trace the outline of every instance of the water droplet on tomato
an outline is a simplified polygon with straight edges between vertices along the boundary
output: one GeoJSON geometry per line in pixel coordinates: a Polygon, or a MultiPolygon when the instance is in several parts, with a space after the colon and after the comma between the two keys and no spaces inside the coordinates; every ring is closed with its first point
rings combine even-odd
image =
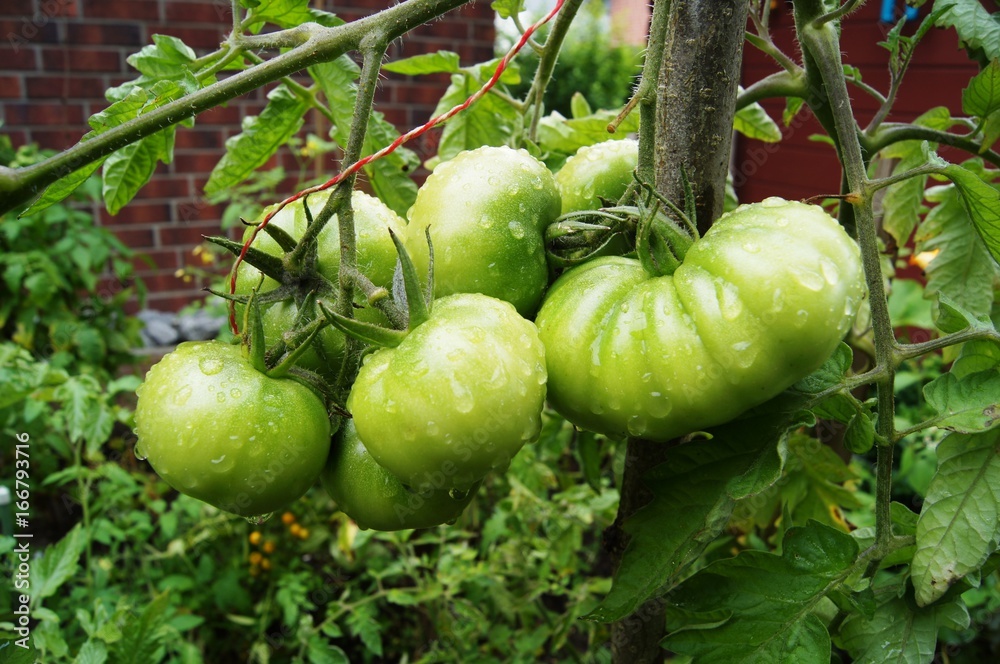
{"type": "Polygon", "coordinates": [[[809,316],[809,311],[801,309],[796,312],[796,316],[793,323],[795,327],[800,328],[805,325],[808,320],[809,316]]]}
{"type": "Polygon", "coordinates": [[[821,274],[806,270],[799,270],[795,276],[797,281],[806,289],[816,292],[820,291],[824,286],[825,280],[821,274]]]}
{"type": "Polygon", "coordinates": [[[174,405],[179,407],[185,404],[191,396],[192,392],[192,389],[190,385],[184,385],[174,394],[173,399],[174,405]]]}
{"type": "Polygon", "coordinates": [[[219,392],[216,394],[216,398],[217,402],[221,403],[225,402],[226,398],[226,396],[223,392],[219,392]]]}
{"type": "Polygon", "coordinates": [[[452,378],[451,383],[451,389],[454,400],[454,407],[460,413],[470,413],[475,404],[473,396],[470,390],[458,380],[452,378]]]}
{"type": "Polygon", "coordinates": [[[240,389],[236,388],[233,388],[230,392],[230,396],[234,399],[238,399],[242,397],[242,393],[240,389]]]}
{"type": "MultiPolygon", "coordinates": [[[[134,454],[136,459],[142,461],[146,460],[147,456],[144,444],[143,446],[141,440],[136,443],[134,450],[134,454]]],[[[136,434],[139,435],[138,429],[136,429],[136,434]]]]}
{"type": "Polygon", "coordinates": [[[636,437],[640,437],[648,431],[648,422],[642,415],[632,415],[627,422],[627,430],[630,435],[636,437]]]}
{"type": "Polygon", "coordinates": [[[650,398],[647,403],[647,409],[650,415],[656,418],[662,418],[668,415],[672,409],[672,403],[669,397],[661,392],[657,391],[650,392],[650,398]]]}
{"type": "Polygon", "coordinates": [[[432,421],[428,421],[426,431],[429,436],[436,436],[440,434],[440,428],[436,422],[432,421]]]}
{"type": "Polygon", "coordinates": [[[732,321],[739,317],[743,311],[743,304],[737,289],[733,284],[723,281],[716,281],[716,288],[719,305],[722,316],[727,320],[732,321]]]}
{"type": "Polygon", "coordinates": [[[458,501],[464,500],[469,494],[469,490],[462,490],[453,488],[449,490],[448,494],[451,499],[458,501]]]}
{"type": "Polygon", "coordinates": [[[525,230],[522,224],[516,221],[512,221],[508,223],[508,227],[510,231],[512,236],[517,239],[521,239],[525,237],[525,230]]]}
{"type": "Polygon", "coordinates": [[[783,199],[779,197],[769,197],[765,199],[759,204],[763,207],[773,208],[780,207],[787,205],[787,202],[783,199]]]}
{"type": "Polygon", "coordinates": [[[743,250],[749,253],[758,253],[760,250],[760,245],[753,242],[745,242],[742,246],[743,250]]]}
{"type": "Polygon", "coordinates": [[[217,374],[221,372],[224,365],[223,361],[216,358],[202,358],[199,362],[199,367],[202,373],[209,376],[217,374]]]}

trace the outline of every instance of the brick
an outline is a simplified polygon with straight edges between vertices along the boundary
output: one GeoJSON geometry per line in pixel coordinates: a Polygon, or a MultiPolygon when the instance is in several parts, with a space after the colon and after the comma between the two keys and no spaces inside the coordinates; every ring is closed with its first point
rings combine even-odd
{"type": "Polygon", "coordinates": [[[112,223],[116,225],[129,224],[149,224],[170,221],[170,206],[166,203],[145,203],[140,199],[131,202],[123,208],[113,217],[104,216],[110,220],[106,223],[112,223]]]}
{"type": "Polygon", "coordinates": [[[4,0],[3,6],[0,10],[4,15],[8,15],[13,17],[28,16],[33,15],[35,11],[34,4],[34,0],[4,0]]]}
{"type": "Polygon", "coordinates": [[[12,145],[16,147],[31,142],[26,132],[18,130],[13,130],[8,127],[0,128],[0,134],[6,135],[10,140],[12,145]]]}
{"type": "Polygon", "coordinates": [[[191,153],[185,153],[175,154],[172,170],[175,173],[185,174],[202,173],[210,173],[221,157],[221,153],[211,153],[193,152],[191,153]]]}
{"type": "Polygon", "coordinates": [[[174,246],[189,247],[202,243],[204,236],[216,235],[220,232],[218,221],[214,223],[197,222],[193,223],[177,223],[161,226],[158,230],[161,248],[174,246]]]}
{"type": "Polygon", "coordinates": [[[176,134],[175,141],[175,148],[178,150],[196,149],[201,150],[221,150],[223,146],[224,142],[223,132],[218,129],[200,129],[197,124],[194,129],[183,128],[179,128],[176,134]]]}
{"type": "Polygon", "coordinates": [[[204,298],[205,293],[193,289],[189,289],[182,294],[167,293],[163,294],[152,292],[147,296],[147,307],[158,310],[175,312],[180,310],[193,302],[204,298]]]}
{"type": "Polygon", "coordinates": [[[43,148],[62,150],[76,144],[87,130],[82,126],[78,129],[49,129],[43,130],[31,129],[31,141],[36,143],[43,148]]]}
{"type": "Polygon", "coordinates": [[[189,178],[185,177],[174,177],[163,174],[154,175],[154,176],[143,188],[140,193],[143,200],[160,199],[169,199],[186,198],[190,196],[191,191],[189,178]]]}
{"type": "Polygon", "coordinates": [[[25,45],[29,43],[57,43],[59,39],[59,30],[57,24],[43,15],[36,15],[32,17],[28,15],[15,18],[0,20],[0,36],[5,44],[12,45],[25,45]]]}
{"type": "Polygon", "coordinates": [[[51,18],[61,17],[68,18],[74,18],[79,16],[79,4],[80,0],[37,0],[38,13],[51,18]]]}
{"type": "Polygon", "coordinates": [[[177,277],[174,271],[149,274],[143,274],[142,278],[146,285],[149,291],[180,291],[189,290],[196,293],[199,288],[192,283],[186,283],[182,277],[177,277]]]}
{"type": "Polygon", "coordinates": [[[48,71],[95,71],[118,72],[122,70],[123,57],[119,51],[113,50],[68,49],[64,47],[59,49],[53,48],[45,48],[42,52],[42,58],[43,68],[48,71]]]}
{"type": "Polygon", "coordinates": [[[84,121],[82,108],[78,105],[49,102],[32,102],[30,103],[5,103],[4,108],[4,114],[7,123],[14,125],[81,125],[84,121]]]}
{"type": "Polygon", "coordinates": [[[205,199],[194,199],[182,201],[174,201],[174,212],[173,219],[182,223],[186,223],[200,221],[210,221],[218,223],[221,218],[226,206],[224,205],[215,205],[209,204],[205,199]]]}
{"type": "Polygon", "coordinates": [[[18,70],[31,71],[37,69],[36,50],[19,43],[7,46],[8,42],[5,38],[2,43],[6,45],[0,48],[0,63],[3,63],[3,70],[18,70]]]}
{"type": "Polygon", "coordinates": [[[166,250],[151,250],[140,252],[132,262],[134,268],[137,274],[150,273],[157,271],[170,270],[175,270],[181,266],[181,261],[179,257],[179,252],[175,249],[168,249],[166,250]]]}
{"type": "Polygon", "coordinates": [[[23,94],[23,90],[20,77],[16,76],[0,76],[0,98],[7,99],[14,99],[21,98],[23,94]]]}
{"type": "Polygon", "coordinates": [[[66,25],[67,33],[67,42],[74,45],[79,44],[111,46],[141,46],[144,42],[139,24],[91,24],[72,22],[66,25]]]}
{"type": "Polygon", "coordinates": [[[435,86],[431,87],[417,83],[396,82],[392,87],[393,95],[393,102],[399,104],[413,104],[427,106],[432,108],[435,107],[444,91],[443,87],[435,86]]]}
{"type": "Polygon", "coordinates": [[[165,19],[168,24],[174,23],[218,24],[232,26],[232,16],[230,4],[219,0],[215,0],[207,2],[182,2],[175,0],[167,0],[165,4],[165,19]]]}
{"type": "Polygon", "coordinates": [[[83,14],[85,18],[95,18],[156,21],[160,19],[158,0],[130,0],[126,2],[121,2],[109,0],[89,0],[83,7],[83,14]]]}
{"type": "Polygon", "coordinates": [[[113,232],[118,239],[131,248],[141,251],[156,246],[154,230],[151,228],[136,228],[125,226],[114,225],[107,223],[108,219],[115,220],[115,218],[111,218],[106,212],[102,212],[101,216],[104,221],[100,224],[106,227],[113,232]]]}
{"type": "Polygon", "coordinates": [[[238,128],[240,124],[241,118],[240,109],[236,106],[231,104],[228,106],[220,106],[204,112],[197,116],[196,126],[205,124],[214,125],[234,126],[238,128]]]}
{"type": "Polygon", "coordinates": [[[108,86],[105,78],[99,76],[60,75],[56,76],[32,76],[26,77],[27,95],[30,99],[58,99],[101,100],[100,104],[107,104],[103,99],[103,92],[108,86]]]}

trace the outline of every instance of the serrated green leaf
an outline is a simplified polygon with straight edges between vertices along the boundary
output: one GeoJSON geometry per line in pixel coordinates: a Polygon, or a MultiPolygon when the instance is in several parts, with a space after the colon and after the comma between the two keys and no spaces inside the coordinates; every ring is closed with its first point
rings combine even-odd
{"type": "Polygon", "coordinates": [[[433,53],[425,53],[383,64],[382,70],[410,76],[437,73],[458,73],[460,69],[460,55],[451,51],[440,50],[433,53]]]}
{"type": "Polygon", "coordinates": [[[37,199],[19,216],[23,217],[33,215],[68,197],[88,179],[104,162],[106,158],[101,158],[57,180],[43,191],[42,195],[37,199]]]}
{"type": "Polygon", "coordinates": [[[991,149],[1000,136],[1000,111],[996,111],[987,117],[983,124],[983,135],[981,147],[978,152],[982,154],[991,149]]]}
{"type": "Polygon", "coordinates": [[[992,324],[985,316],[980,319],[974,316],[945,294],[937,293],[933,305],[935,326],[944,333],[951,333],[970,328],[985,330],[994,328],[992,324]]]}
{"type": "Polygon", "coordinates": [[[82,526],[78,524],[57,543],[46,548],[42,558],[32,563],[30,584],[31,602],[33,606],[55,593],[60,587],[76,573],[79,559],[85,547],[87,535],[83,531],[82,526]]]}
{"type": "Polygon", "coordinates": [[[1000,263],[1000,191],[995,187],[985,182],[977,175],[959,165],[949,164],[943,170],[961,192],[963,201],[974,226],[995,261],[1000,263]]]}
{"type": "Polygon", "coordinates": [[[248,21],[251,25],[250,30],[256,34],[266,22],[284,28],[291,28],[313,19],[309,9],[309,0],[262,0],[249,14],[248,21]]]}
{"type": "Polygon", "coordinates": [[[788,127],[792,122],[804,106],[805,100],[799,97],[788,97],[786,100],[782,115],[782,119],[784,126],[788,127]]]}
{"type": "Polygon", "coordinates": [[[935,11],[950,9],[937,18],[936,25],[940,27],[954,27],[963,45],[988,61],[1000,58],[1000,15],[991,13],[977,0],[936,0],[935,11]]]}
{"type": "Polygon", "coordinates": [[[619,126],[615,134],[609,134],[606,127],[618,116],[619,110],[600,110],[586,117],[568,119],[556,112],[542,118],[539,124],[539,145],[543,151],[560,153],[568,155],[573,154],[581,147],[609,140],[618,140],[626,138],[628,134],[638,130],[639,113],[630,113],[619,126]]]}
{"type": "MultiPolygon", "coordinates": [[[[920,218],[923,198],[928,176],[923,175],[910,178],[888,187],[882,201],[883,211],[883,226],[894,238],[899,246],[905,246],[920,218]]],[[[892,175],[898,175],[924,164],[928,148],[928,143],[912,141],[907,147],[912,148],[894,167],[892,175]]]]}
{"type": "Polygon", "coordinates": [[[321,636],[315,634],[309,637],[308,646],[308,656],[307,661],[313,664],[350,664],[350,660],[342,649],[322,638],[321,636]]]}
{"type": "Polygon", "coordinates": [[[737,111],[734,118],[734,129],[748,138],[759,140],[769,143],[781,142],[782,134],[779,127],[760,104],[755,102],[737,111]]]}
{"type": "Polygon", "coordinates": [[[116,151],[107,157],[103,165],[102,177],[105,206],[111,216],[117,214],[151,178],[159,161],[170,162],[174,127],[168,127],[116,151]]]}
{"type": "Polygon", "coordinates": [[[796,383],[792,389],[801,392],[816,394],[842,383],[853,362],[853,352],[848,344],[840,343],[830,357],[814,372],[796,383]]]}
{"type": "Polygon", "coordinates": [[[696,661],[724,662],[730,664],[746,662],[776,663],[828,662],[830,657],[830,638],[823,624],[812,610],[837,582],[846,578],[858,555],[858,546],[849,534],[811,521],[808,526],[789,529],[783,541],[781,555],[758,551],[745,551],[736,557],[715,562],[688,579],[670,594],[667,609],[668,634],[662,645],[673,652],[694,657],[696,661]]]}
{"type": "Polygon", "coordinates": [[[949,372],[942,375],[924,386],[923,393],[928,403],[941,417],[934,420],[938,427],[962,433],[973,433],[990,430],[1000,424],[1000,372],[990,371],[983,371],[960,378],[949,372]]]}
{"type": "Polygon", "coordinates": [[[5,664],[36,664],[39,660],[33,641],[29,639],[27,648],[23,648],[15,644],[15,639],[9,639],[0,644],[0,660],[5,664]]]}
{"type": "Polygon", "coordinates": [[[1000,110],[1000,61],[992,60],[990,64],[971,79],[969,85],[962,92],[962,107],[964,112],[970,115],[982,118],[987,117],[995,111],[1000,110]]]}
{"type": "Polygon", "coordinates": [[[848,424],[844,437],[844,446],[853,453],[858,454],[863,454],[869,451],[874,444],[875,434],[875,427],[870,415],[866,410],[855,415],[848,424]]]}
{"type": "Polygon", "coordinates": [[[114,419],[107,406],[102,400],[100,386],[91,375],[72,376],[56,388],[53,397],[60,402],[71,442],[83,440],[87,443],[88,449],[93,450],[108,440],[114,423],[114,419]]]}
{"type": "Polygon", "coordinates": [[[932,311],[932,302],[924,298],[924,287],[917,281],[910,279],[897,279],[892,282],[891,291],[888,298],[889,315],[894,327],[918,327],[924,329],[929,329],[933,327],[932,311]]]}
{"type": "Polygon", "coordinates": [[[953,364],[950,373],[960,378],[976,373],[995,369],[1000,366],[1000,345],[990,341],[978,340],[964,343],[960,355],[953,364]]]}
{"type": "Polygon", "coordinates": [[[98,640],[90,639],[79,650],[76,657],[73,661],[73,664],[103,664],[107,660],[108,654],[107,649],[104,643],[98,640]]]}
{"type": "Polygon", "coordinates": [[[303,116],[308,109],[308,104],[282,84],[268,93],[268,103],[260,115],[246,118],[243,123],[242,132],[226,140],[226,153],[213,169],[204,188],[206,193],[212,195],[236,186],[241,183],[255,170],[266,162],[275,152],[298,132],[303,123],[303,116]]]}
{"type": "Polygon", "coordinates": [[[842,625],[836,638],[837,644],[851,654],[853,664],[930,664],[934,661],[938,631],[942,628],[961,630],[968,626],[969,618],[966,607],[959,598],[924,608],[914,607],[911,589],[905,586],[905,577],[883,574],[877,578],[873,587],[877,606],[874,616],[870,620],[857,613],[849,614],[842,625]]]}
{"type": "Polygon", "coordinates": [[[941,597],[952,584],[980,568],[1000,544],[1000,430],[970,435],[952,433],[937,447],[938,467],[927,493],[917,526],[917,549],[912,562],[912,577],[918,605],[925,606],[941,597]]]}
{"type": "Polygon", "coordinates": [[[941,250],[926,270],[927,282],[924,290],[929,294],[944,293],[961,307],[976,316],[989,314],[993,300],[992,282],[997,271],[996,265],[970,220],[967,209],[956,186],[931,187],[926,194],[929,201],[936,203],[918,229],[915,238],[917,252],[941,250]]]}
{"type": "MultiPolygon", "coordinates": [[[[497,96],[488,94],[471,106],[446,122],[438,147],[438,156],[441,161],[447,161],[461,152],[483,146],[505,146],[515,134],[520,133],[523,123],[523,116],[518,110],[497,96]]],[[[481,88],[484,82],[477,77],[460,74],[451,76],[451,82],[432,115],[440,115],[462,103],[481,88]]]]}
{"type": "MultiPolygon", "coordinates": [[[[890,512],[893,534],[897,536],[915,536],[918,515],[902,504],[893,501],[890,505],[890,512]]],[[[884,569],[901,564],[908,564],[912,559],[916,546],[912,545],[894,550],[880,562],[880,567],[884,569]]],[[[875,540],[875,526],[856,528],[850,534],[859,543],[859,548],[863,550],[874,544],[875,540]]]]}
{"type": "Polygon", "coordinates": [[[158,658],[154,656],[166,634],[159,629],[166,621],[166,610],[169,606],[169,593],[162,593],[154,599],[140,612],[135,612],[130,615],[122,630],[122,638],[114,645],[113,660],[116,664],[145,664],[158,658]]]}
{"type": "Polygon", "coordinates": [[[625,522],[624,529],[631,537],[607,597],[585,619],[611,623],[628,615],[644,602],[675,584],[686,569],[725,526],[737,501],[760,492],[779,479],[784,456],[776,449],[788,430],[802,424],[798,411],[805,398],[784,396],[770,402],[750,417],[712,430],[712,441],[698,441],[678,447],[672,454],[670,461],[651,470],[643,477],[653,494],[653,500],[625,522]]]}
{"type": "Polygon", "coordinates": [[[374,604],[362,604],[356,606],[354,610],[348,614],[346,621],[351,634],[360,638],[369,652],[379,657],[383,654],[381,635],[382,626],[377,619],[377,610],[374,604]]]}
{"type": "Polygon", "coordinates": [[[181,40],[175,37],[155,33],[152,37],[154,44],[145,46],[138,52],[129,56],[127,62],[142,74],[155,79],[165,79],[182,78],[196,58],[196,53],[181,40]]]}

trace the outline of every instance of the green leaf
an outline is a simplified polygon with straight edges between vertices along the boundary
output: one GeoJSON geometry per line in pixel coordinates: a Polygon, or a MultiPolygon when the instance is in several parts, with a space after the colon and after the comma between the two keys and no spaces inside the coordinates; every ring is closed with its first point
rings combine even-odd
{"type": "Polygon", "coordinates": [[[251,25],[250,30],[255,33],[259,31],[264,23],[270,23],[283,28],[290,28],[309,21],[313,18],[308,5],[308,0],[262,0],[259,5],[252,9],[248,18],[251,25]]]}
{"type": "Polygon", "coordinates": [[[182,78],[186,72],[190,71],[190,66],[196,59],[196,53],[179,39],[168,35],[154,34],[152,38],[154,44],[145,46],[138,52],[128,57],[127,62],[142,74],[152,78],[160,80],[182,78]]]}
{"type": "Polygon", "coordinates": [[[115,215],[132,199],[141,187],[147,183],[153,174],[159,161],[170,162],[171,152],[168,148],[173,142],[174,127],[169,127],[128,145],[109,155],[104,162],[102,174],[103,186],[103,196],[106,208],[110,214],[115,215]]]}
{"type": "Polygon", "coordinates": [[[582,93],[576,91],[571,98],[571,116],[574,118],[581,118],[591,115],[593,111],[590,105],[582,93]]]}
{"type": "Polygon", "coordinates": [[[358,636],[371,654],[381,657],[383,653],[381,635],[382,624],[377,619],[377,608],[372,604],[361,604],[355,606],[354,610],[348,614],[346,621],[348,628],[353,636],[358,636]]]}
{"type": "Polygon", "coordinates": [[[760,104],[756,102],[737,111],[734,118],[734,129],[749,138],[771,143],[781,142],[782,134],[776,122],[771,118],[760,104]]]}
{"type": "Polygon", "coordinates": [[[87,537],[83,530],[82,526],[78,524],[57,543],[46,548],[42,558],[32,563],[30,585],[32,606],[36,606],[44,599],[52,595],[68,580],[77,573],[79,559],[85,547],[87,537]]]}
{"type": "Polygon", "coordinates": [[[638,130],[639,113],[632,112],[622,123],[614,135],[607,132],[607,125],[617,117],[619,110],[599,110],[591,115],[579,118],[568,119],[556,112],[542,118],[539,124],[539,144],[544,151],[573,154],[581,147],[609,140],[618,140],[626,138],[628,134],[638,130]]]}
{"type": "Polygon", "coordinates": [[[796,97],[787,97],[785,107],[783,110],[782,117],[783,124],[788,127],[798,114],[803,107],[805,102],[804,98],[796,97]]]}
{"type": "MultiPolygon", "coordinates": [[[[461,152],[483,146],[504,146],[522,129],[523,117],[518,110],[495,95],[488,94],[477,102],[452,118],[445,123],[438,148],[438,156],[443,161],[447,161],[461,152]]],[[[481,88],[484,82],[477,77],[463,74],[456,74],[451,77],[451,83],[432,114],[437,116],[462,103],[481,88]]]]}
{"type": "Polygon", "coordinates": [[[1000,425],[1000,372],[989,370],[975,373],[960,378],[950,372],[942,375],[924,386],[923,393],[927,402],[941,417],[934,420],[938,427],[962,433],[975,433],[988,430],[1000,425]]]}
{"type": "Polygon", "coordinates": [[[808,526],[789,529],[783,541],[781,555],[758,551],[745,551],[736,557],[715,562],[682,583],[668,598],[667,619],[669,634],[663,642],[664,647],[676,653],[691,656],[697,661],[734,663],[747,662],[777,663],[828,662],[831,654],[830,638],[821,620],[812,611],[836,583],[847,577],[858,555],[858,546],[847,533],[811,521],[808,526]]]}
{"type": "Polygon", "coordinates": [[[844,379],[853,362],[853,350],[845,343],[840,343],[828,359],[815,371],[795,384],[792,389],[801,392],[816,394],[824,391],[841,383],[844,379]]]}
{"type": "Polygon", "coordinates": [[[916,252],[941,250],[925,271],[927,279],[925,291],[930,294],[943,293],[960,306],[975,316],[986,315],[990,312],[993,300],[992,284],[997,268],[986,247],[970,222],[968,213],[956,186],[933,187],[927,191],[927,199],[938,204],[932,208],[916,233],[916,252]]]}
{"type": "Polygon", "coordinates": [[[970,80],[969,86],[962,90],[962,107],[964,112],[975,117],[985,118],[1000,109],[1000,61],[992,60],[989,65],[970,80]]]}
{"type": "Polygon", "coordinates": [[[105,644],[99,640],[90,639],[81,647],[76,657],[73,661],[74,664],[103,664],[107,661],[108,653],[105,644]]]}
{"type": "Polygon", "coordinates": [[[243,121],[242,132],[226,140],[226,153],[213,169],[204,188],[207,195],[216,194],[239,185],[255,170],[262,165],[297,133],[303,124],[303,116],[308,109],[308,104],[282,84],[268,93],[268,103],[260,115],[248,117],[243,121]]]}
{"type": "Polygon", "coordinates": [[[974,173],[956,164],[949,164],[942,170],[961,192],[963,201],[974,226],[995,261],[1000,263],[1000,190],[984,181],[974,173]]]}
{"type": "Polygon", "coordinates": [[[114,645],[113,660],[116,664],[145,664],[159,659],[155,656],[165,635],[160,628],[166,621],[166,610],[170,605],[168,593],[162,593],[150,602],[141,613],[135,612],[131,614],[122,630],[122,638],[114,645]]]}
{"type": "Polygon", "coordinates": [[[990,341],[978,340],[964,343],[959,358],[953,363],[950,373],[960,378],[979,372],[996,369],[1000,364],[1000,345],[990,341]]]}
{"type": "Polygon", "coordinates": [[[451,51],[440,50],[433,53],[425,53],[383,64],[382,70],[410,76],[437,73],[458,73],[460,69],[460,55],[451,51]]]}
{"type": "Polygon", "coordinates": [[[970,328],[985,330],[994,327],[986,316],[981,319],[977,318],[953,301],[946,294],[938,293],[933,306],[935,326],[944,333],[951,333],[970,328]]]}
{"type": "Polygon", "coordinates": [[[911,572],[918,605],[925,606],[941,597],[952,584],[980,568],[997,548],[1000,537],[1000,429],[971,435],[952,434],[937,446],[938,467],[927,493],[917,526],[917,549],[913,559],[911,572]]]}
{"type": "Polygon", "coordinates": [[[491,8],[495,10],[501,19],[508,19],[524,10],[524,0],[494,0],[491,4],[491,8]]]}
{"type": "Polygon", "coordinates": [[[653,500],[625,522],[624,529],[631,537],[607,597],[585,619],[611,623],[628,615],[648,599],[669,589],[726,525],[737,500],[759,493],[776,481],[780,475],[785,451],[777,449],[789,429],[802,425],[805,420],[798,409],[806,398],[783,396],[758,409],[745,418],[713,430],[713,440],[699,440],[678,447],[672,454],[670,461],[651,470],[643,477],[653,494],[653,500]]]}
{"type": "Polygon", "coordinates": [[[936,0],[935,11],[949,9],[938,18],[936,25],[940,27],[954,27],[962,44],[976,54],[984,63],[1000,57],[1000,14],[992,14],[977,0],[936,0]]]}
{"type": "Polygon", "coordinates": [[[857,613],[850,613],[840,628],[836,642],[851,655],[853,664],[930,664],[934,661],[938,631],[942,628],[961,630],[969,625],[968,610],[958,597],[950,601],[923,608],[914,605],[911,590],[905,586],[905,578],[882,573],[876,580],[873,588],[877,604],[874,615],[870,620],[857,613]]]}
{"type": "MultiPolygon", "coordinates": [[[[883,202],[883,226],[893,237],[899,246],[905,246],[920,218],[927,176],[923,175],[909,178],[901,182],[887,187],[883,202]]],[[[927,142],[920,142],[915,150],[898,162],[893,170],[892,175],[898,175],[924,164],[926,159],[927,142]]]]}
{"type": "Polygon", "coordinates": [[[5,664],[36,664],[39,660],[33,641],[29,638],[27,648],[22,648],[15,643],[15,639],[6,640],[0,644],[0,660],[5,664]]]}
{"type": "Polygon", "coordinates": [[[856,454],[863,454],[869,451],[873,447],[875,436],[875,429],[873,421],[868,411],[864,411],[855,415],[849,423],[844,436],[844,445],[847,449],[856,454]]]}
{"type": "Polygon", "coordinates": [[[330,643],[317,634],[314,634],[309,637],[308,644],[308,654],[307,661],[313,664],[350,664],[350,661],[345,652],[337,646],[330,643]]]}
{"type": "Polygon", "coordinates": [[[932,317],[932,302],[924,298],[924,288],[919,282],[911,279],[897,279],[892,282],[891,291],[888,298],[889,313],[893,327],[917,327],[930,330],[934,325],[932,317]]]}
{"type": "Polygon", "coordinates": [[[114,419],[101,397],[101,388],[96,379],[88,375],[81,375],[72,377],[57,387],[53,395],[62,405],[62,413],[66,421],[66,427],[72,443],[83,439],[91,450],[107,441],[113,427],[114,419]]]}

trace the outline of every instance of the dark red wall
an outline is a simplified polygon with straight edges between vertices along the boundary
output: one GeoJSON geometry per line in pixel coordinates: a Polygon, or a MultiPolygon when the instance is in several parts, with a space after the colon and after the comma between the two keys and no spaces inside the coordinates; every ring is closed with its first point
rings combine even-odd
{"type": "MultiPolygon", "coordinates": [[[[789,128],[782,125],[784,141],[771,145],[739,137],[735,154],[735,176],[741,202],[753,202],[775,194],[792,200],[839,192],[840,169],[832,147],[808,140],[810,135],[824,133],[815,119],[805,109],[789,128]]],[[[958,47],[955,30],[932,29],[920,44],[888,121],[908,121],[934,106],[947,106],[955,114],[961,114],[961,91],[978,69],[958,47]]],[[[885,93],[888,88],[888,51],[877,45],[892,26],[879,22],[880,2],[870,1],[843,22],[843,61],[861,69],[864,82],[885,93]]],[[[783,51],[797,60],[800,54],[793,38],[794,29],[790,6],[783,3],[771,18],[775,41],[783,51]]],[[[744,55],[744,87],[779,69],[772,60],[753,47],[747,46],[744,55]]],[[[851,85],[852,105],[863,126],[871,119],[878,107],[877,100],[851,85]]],[[[762,104],[780,125],[784,101],[769,101],[762,104]]],[[[920,11],[920,17],[904,29],[904,34],[912,34],[932,3],[927,3],[920,11]]]]}
{"type": "MultiPolygon", "coordinates": [[[[74,144],[87,129],[86,119],[106,106],[103,91],[133,77],[133,73],[125,58],[151,42],[151,35],[159,33],[179,37],[201,55],[217,48],[230,26],[229,0],[190,1],[174,0],[1,0],[0,5],[0,117],[15,146],[34,141],[44,148],[64,149],[74,144]]],[[[113,218],[102,209],[97,210],[101,223],[114,230],[123,241],[150,257],[155,267],[137,261],[137,268],[150,290],[149,307],[174,310],[201,296],[202,282],[185,282],[174,273],[187,264],[201,263],[191,252],[205,234],[218,234],[222,208],[206,204],[201,197],[203,183],[222,154],[225,139],[239,132],[241,120],[262,110],[267,90],[259,91],[198,116],[195,128],[178,130],[174,164],[159,166],[155,176],[134,201],[113,218]]],[[[442,49],[457,51],[466,65],[493,57],[494,13],[486,1],[466,6],[392,44],[390,59],[442,49]]],[[[388,75],[381,80],[376,107],[403,130],[427,120],[448,83],[447,76],[413,78],[388,75]]],[[[333,12],[349,21],[387,7],[386,0],[312,1],[311,6],[333,12]]],[[[309,118],[303,131],[325,136],[328,127],[320,118],[309,118]]],[[[434,153],[433,144],[421,143],[412,146],[425,157],[434,153]]],[[[329,161],[317,165],[320,171],[334,173],[336,165],[329,161]]],[[[295,173],[297,163],[286,153],[286,169],[295,173]]]]}

